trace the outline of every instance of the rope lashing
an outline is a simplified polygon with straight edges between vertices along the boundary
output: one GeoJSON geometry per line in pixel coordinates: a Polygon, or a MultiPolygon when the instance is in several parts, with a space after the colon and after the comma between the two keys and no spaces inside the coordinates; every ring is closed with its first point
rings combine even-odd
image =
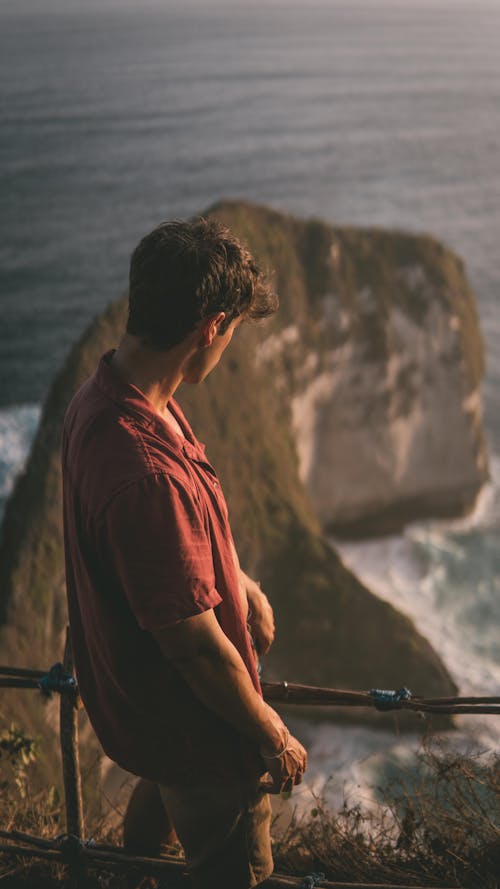
{"type": "Polygon", "coordinates": [[[76,678],[66,672],[61,662],[58,662],[50,668],[49,672],[45,674],[36,681],[43,694],[50,698],[53,692],[70,692],[74,694],[78,693],[78,686],[76,678]]]}
{"type": "Polygon", "coordinates": [[[304,877],[303,881],[298,889],[315,889],[315,887],[319,887],[325,880],[325,873],[320,873],[314,872],[304,877]]]}
{"type": "Polygon", "coordinates": [[[83,840],[74,834],[67,833],[59,835],[55,839],[53,846],[63,854],[66,859],[71,859],[79,855],[82,850],[92,848],[96,846],[96,841],[92,838],[87,840],[83,840]]]}
{"type": "Polygon", "coordinates": [[[397,709],[401,709],[401,702],[410,700],[412,696],[411,692],[407,687],[403,687],[397,690],[375,689],[371,689],[369,693],[377,710],[385,711],[397,709]]]}

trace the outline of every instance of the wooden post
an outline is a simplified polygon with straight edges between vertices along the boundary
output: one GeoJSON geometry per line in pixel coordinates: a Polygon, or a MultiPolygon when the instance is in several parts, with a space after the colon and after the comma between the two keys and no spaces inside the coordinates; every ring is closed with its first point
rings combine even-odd
{"type": "MultiPolygon", "coordinates": [[[[65,796],[66,818],[66,832],[82,840],[84,833],[84,826],[81,778],[79,763],[77,695],[67,691],[62,691],[60,697],[60,738],[65,796]]],[[[76,852],[74,862],[70,862],[70,877],[72,886],[76,888],[85,885],[85,870],[83,858],[79,859],[76,852]]],[[[63,665],[65,673],[73,674],[73,662],[69,626],[67,626],[63,665]]]]}

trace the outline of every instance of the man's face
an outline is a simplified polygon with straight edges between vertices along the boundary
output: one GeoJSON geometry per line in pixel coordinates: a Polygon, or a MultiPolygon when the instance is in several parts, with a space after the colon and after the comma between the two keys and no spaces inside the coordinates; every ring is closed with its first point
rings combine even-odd
{"type": "Polygon", "coordinates": [[[235,330],[242,320],[242,316],[237,316],[229,325],[227,329],[224,333],[215,335],[211,344],[203,347],[191,357],[186,367],[184,375],[184,381],[188,383],[197,383],[202,381],[217,365],[223,353],[229,344],[235,330]]]}

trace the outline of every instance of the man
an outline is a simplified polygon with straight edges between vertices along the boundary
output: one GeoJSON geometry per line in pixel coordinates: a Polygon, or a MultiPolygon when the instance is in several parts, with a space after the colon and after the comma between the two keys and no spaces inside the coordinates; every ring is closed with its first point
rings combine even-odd
{"type": "Polygon", "coordinates": [[[66,414],[63,436],[64,517],[68,600],[72,643],[80,691],[90,719],[106,753],[121,766],[141,777],[126,824],[126,841],[140,843],[139,822],[157,819],[156,832],[169,828],[165,817],[161,825],[160,798],[183,846],[196,888],[246,889],[262,882],[272,871],[269,792],[275,793],[299,783],[306,766],[306,751],[289,733],[278,714],[263,701],[247,619],[258,649],[266,651],[274,632],[271,607],[257,585],[241,571],[229,524],[227,508],[217,476],[173,396],[180,382],[198,384],[215,368],[242,320],[269,316],[278,302],[246,248],[220,224],[202,219],[192,223],[163,223],[141,241],[131,258],[128,324],[119,348],[103,356],[96,371],[75,396],[66,414]]]}

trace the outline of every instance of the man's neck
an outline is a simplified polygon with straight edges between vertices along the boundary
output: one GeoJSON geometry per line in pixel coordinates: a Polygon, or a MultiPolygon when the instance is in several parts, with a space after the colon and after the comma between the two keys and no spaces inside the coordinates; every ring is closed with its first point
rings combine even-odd
{"type": "Polygon", "coordinates": [[[180,350],[175,347],[169,350],[160,352],[145,348],[136,337],[125,334],[114,354],[111,363],[119,375],[129,383],[137,387],[148,399],[162,417],[166,419],[165,409],[168,402],[182,381],[182,365],[184,357],[180,350]]]}

